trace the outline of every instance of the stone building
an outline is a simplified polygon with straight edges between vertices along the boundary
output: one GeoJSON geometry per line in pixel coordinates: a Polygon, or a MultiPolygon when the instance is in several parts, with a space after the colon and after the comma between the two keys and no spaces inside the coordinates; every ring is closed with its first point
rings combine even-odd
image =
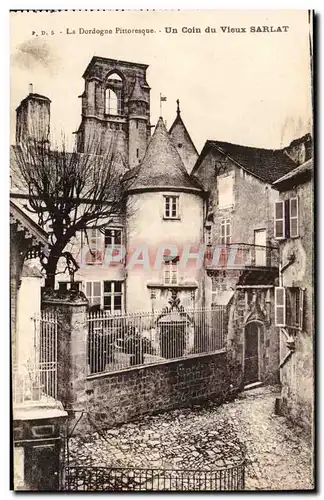
{"type": "Polygon", "coordinates": [[[313,297],[314,277],[313,236],[314,232],[313,191],[313,160],[310,159],[274,182],[273,187],[279,191],[280,199],[276,202],[275,219],[276,237],[279,241],[280,251],[280,286],[276,288],[276,324],[280,334],[280,380],[282,388],[280,406],[283,413],[309,431],[312,427],[314,412],[314,301],[313,297]]]}
{"type": "Polygon", "coordinates": [[[202,240],[203,192],[196,180],[190,177],[165,126],[162,118],[160,117],[142,162],[133,174],[134,178],[128,192],[128,202],[132,212],[126,219],[126,239],[129,250],[142,247],[147,250],[150,263],[146,271],[142,265],[132,266],[130,260],[126,267],[127,277],[127,290],[126,301],[128,310],[160,308],[166,305],[170,290],[176,290],[183,305],[189,307],[202,304],[201,270],[193,260],[185,260],[185,254],[189,254],[192,248],[198,248],[202,240]]]}
{"type": "Polygon", "coordinates": [[[118,152],[120,163],[125,169],[135,167],[143,159],[150,136],[150,89],[146,80],[146,71],[148,66],[144,64],[121,61],[95,56],[91,60],[83,75],[85,82],[85,87],[82,97],[82,119],[77,134],[78,152],[93,151],[94,143],[99,140],[103,151],[113,147],[118,152]]]}
{"type": "Polygon", "coordinates": [[[278,333],[274,323],[274,288],[278,275],[279,260],[278,255],[278,244],[274,238],[273,225],[273,206],[279,195],[272,187],[272,182],[282,175],[292,170],[296,165],[283,150],[269,150],[216,141],[207,141],[191,174],[199,179],[208,195],[204,217],[204,235],[206,246],[210,248],[211,254],[207,256],[205,280],[205,302],[207,306],[222,304],[228,305],[229,316],[228,341],[235,358],[243,368],[243,384],[249,384],[264,381],[277,381],[278,375],[279,353],[278,333]]]}

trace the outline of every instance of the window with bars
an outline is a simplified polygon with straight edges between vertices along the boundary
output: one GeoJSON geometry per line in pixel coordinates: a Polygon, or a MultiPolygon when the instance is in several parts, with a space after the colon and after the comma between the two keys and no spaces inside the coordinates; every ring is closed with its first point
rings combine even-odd
{"type": "Polygon", "coordinates": [[[283,200],[275,202],[274,207],[274,235],[276,239],[295,238],[299,236],[299,203],[297,197],[293,197],[289,199],[284,201],[283,200]]]}
{"type": "Polygon", "coordinates": [[[220,244],[225,245],[227,245],[231,243],[231,220],[229,219],[224,219],[221,221],[220,234],[220,244]]]}
{"type": "Polygon", "coordinates": [[[163,274],[163,281],[165,285],[170,285],[170,284],[174,285],[178,284],[178,262],[175,260],[164,261],[163,274]]]}
{"type": "Polygon", "coordinates": [[[169,219],[179,219],[179,197],[177,196],[165,196],[164,199],[164,218],[169,219]]]}
{"type": "Polygon", "coordinates": [[[299,329],[303,329],[304,303],[304,290],[297,287],[275,287],[275,325],[281,327],[290,327],[299,329]]]}

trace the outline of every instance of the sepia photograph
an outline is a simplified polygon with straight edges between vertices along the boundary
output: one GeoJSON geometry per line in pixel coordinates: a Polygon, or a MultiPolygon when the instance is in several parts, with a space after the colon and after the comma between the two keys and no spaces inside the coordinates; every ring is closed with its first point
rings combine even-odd
{"type": "Polygon", "coordinates": [[[314,153],[314,111],[313,10],[265,10],[30,10],[10,11],[10,205],[11,489],[15,491],[100,492],[172,492],[315,491],[315,450],[314,153]]]}

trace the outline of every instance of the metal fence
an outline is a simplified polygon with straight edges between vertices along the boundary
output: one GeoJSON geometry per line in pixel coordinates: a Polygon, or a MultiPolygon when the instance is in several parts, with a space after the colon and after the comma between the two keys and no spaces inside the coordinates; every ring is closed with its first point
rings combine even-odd
{"type": "Polygon", "coordinates": [[[93,312],[88,315],[88,365],[90,374],[120,370],[134,366],[155,363],[161,363],[174,359],[185,358],[193,355],[210,353],[225,347],[226,318],[226,306],[213,306],[212,308],[172,310],[168,312],[162,311],[132,313],[111,315],[105,311],[93,312]]]}
{"type": "Polygon", "coordinates": [[[183,470],[139,468],[76,467],[70,467],[66,468],[65,480],[65,490],[70,491],[231,491],[244,490],[245,486],[245,467],[244,462],[237,465],[226,468],[208,471],[202,470],[183,470]]]}
{"type": "MultiPolygon", "coordinates": [[[[56,398],[57,394],[57,321],[56,316],[51,313],[42,312],[40,316],[32,318],[34,322],[34,336],[30,344],[30,349],[26,349],[26,360],[13,367],[12,378],[13,400],[15,404],[33,401],[45,400],[51,398],[56,398]]],[[[29,342],[26,342],[27,347],[29,342]]]]}

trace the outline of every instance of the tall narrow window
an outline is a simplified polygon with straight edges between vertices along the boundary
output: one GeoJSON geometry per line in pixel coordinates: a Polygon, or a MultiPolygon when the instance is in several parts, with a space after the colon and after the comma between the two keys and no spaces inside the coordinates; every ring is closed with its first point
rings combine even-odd
{"type": "Polygon", "coordinates": [[[165,196],[164,199],[164,218],[169,219],[178,219],[179,217],[179,197],[177,196],[165,196]]]}
{"type": "Polygon", "coordinates": [[[117,93],[113,90],[109,88],[106,90],[105,99],[105,110],[106,114],[114,115],[118,115],[119,113],[119,101],[117,93]]]}
{"type": "Polygon", "coordinates": [[[227,245],[231,243],[231,223],[230,219],[223,219],[221,222],[221,228],[220,243],[223,245],[227,245]]]}
{"type": "Polygon", "coordinates": [[[112,281],[104,281],[103,305],[104,309],[113,312],[117,312],[122,310],[122,282],[112,281]]]}
{"type": "Polygon", "coordinates": [[[164,263],[164,284],[167,285],[174,285],[178,284],[178,262],[175,260],[169,260],[165,262],[164,263]]]}

